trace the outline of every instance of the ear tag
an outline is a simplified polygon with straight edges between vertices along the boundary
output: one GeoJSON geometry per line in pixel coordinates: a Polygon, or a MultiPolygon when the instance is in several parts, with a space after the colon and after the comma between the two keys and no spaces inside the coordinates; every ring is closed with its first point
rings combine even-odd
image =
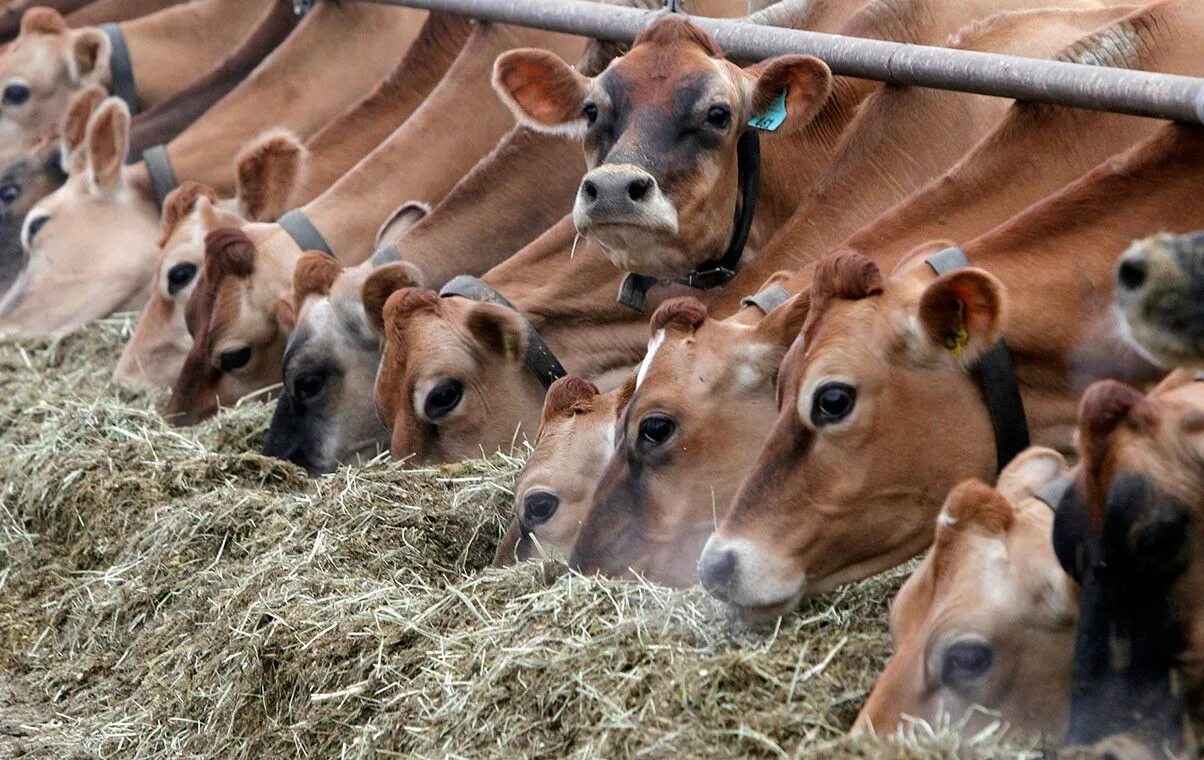
{"type": "Polygon", "coordinates": [[[517,347],[514,338],[509,334],[507,333],[503,335],[503,343],[504,355],[507,361],[515,361],[517,358],[517,347]]]}
{"type": "Polygon", "coordinates": [[[756,116],[748,122],[749,126],[765,131],[776,131],[784,122],[787,116],[786,103],[788,88],[784,88],[770,104],[764,112],[756,116]]]}
{"type": "Polygon", "coordinates": [[[957,324],[956,333],[945,338],[944,345],[956,358],[960,358],[968,342],[968,332],[965,324],[964,309],[964,304],[959,300],[957,303],[957,324]]]}

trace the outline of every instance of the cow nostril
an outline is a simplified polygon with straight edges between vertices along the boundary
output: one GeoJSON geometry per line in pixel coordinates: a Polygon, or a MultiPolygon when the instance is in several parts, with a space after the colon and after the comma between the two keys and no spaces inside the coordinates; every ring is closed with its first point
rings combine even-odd
{"type": "Polygon", "coordinates": [[[1148,261],[1144,258],[1134,257],[1121,260],[1117,272],[1118,284],[1131,291],[1136,291],[1144,285],[1148,276],[1149,268],[1148,261]]]}
{"type": "Polygon", "coordinates": [[[706,590],[719,598],[724,598],[722,591],[734,577],[737,563],[735,552],[728,550],[715,552],[705,551],[699,563],[699,579],[706,590]]]}
{"type": "Polygon", "coordinates": [[[581,189],[582,193],[586,198],[588,200],[592,202],[597,200],[597,187],[592,180],[585,180],[582,184],[581,189]]]}
{"type": "Polygon", "coordinates": [[[528,494],[524,500],[524,518],[528,526],[532,527],[548,521],[555,513],[559,507],[560,501],[556,495],[546,491],[537,491],[528,494]]]}
{"type": "Polygon", "coordinates": [[[635,202],[643,200],[648,194],[652,187],[652,179],[646,177],[633,180],[628,184],[627,192],[630,199],[635,202]]]}

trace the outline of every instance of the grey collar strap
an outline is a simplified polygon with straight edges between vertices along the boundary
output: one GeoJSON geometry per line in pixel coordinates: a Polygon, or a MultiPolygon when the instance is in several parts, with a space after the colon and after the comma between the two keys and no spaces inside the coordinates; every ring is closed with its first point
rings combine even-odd
{"type": "Polygon", "coordinates": [[[1032,494],[1037,499],[1044,503],[1052,510],[1056,512],[1065,494],[1071,486],[1073,481],[1071,475],[1064,475],[1047,483],[1032,494]]]}
{"type": "Polygon", "coordinates": [[[156,145],[147,148],[141,156],[146,165],[158,208],[162,211],[167,195],[179,185],[164,145],[156,145]]]}
{"type": "Polygon", "coordinates": [[[753,295],[744,297],[739,304],[743,307],[753,306],[759,309],[763,314],[767,315],[790,298],[790,293],[779,285],[773,285],[753,295]]]}
{"type": "MultiPolygon", "coordinates": [[[[1002,337],[998,342],[985,351],[978,359],[977,368],[989,415],[993,426],[999,473],[1018,454],[1030,445],[1030,437],[1023,403],[1010,354],[1002,337]]],[[[939,276],[958,269],[972,266],[961,248],[953,247],[942,250],[927,259],[926,263],[939,276]]]]}
{"type": "Polygon", "coordinates": [[[333,257],[334,253],[324,238],[311,221],[299,207],[287,212],[276,221],[293,239],[303,252],[314,250],[322,252],[333,257]]]}
{"type": "Polygon", "coordinates": [[[132,116],[138,114],[139,107],[131,56],[121,26],[116,23],[106,23],[98,27],[108,37],[110,45],[111,94],[125,102],[132,116]]]}
{"type": "Polygon", "coordinates": [[[478,302],[497,304],[517,313],[522,318],[527,329],[527,345],[524,361],[528,369],[535,374],[545,389],[558,379],[564,377],[567,373],[552,351],[521,312],[516,308],[499,292],[478,278],[467,275],[460,275],[448,282],[440,291],[440,297],[462,296],[478,302]]]}
{"type": "Polygon", "coordinates": [[[374,269],[400,260],[400,253],[396,243],[389,243],[378,247],[371,257],[371,261],[374,269]]]}

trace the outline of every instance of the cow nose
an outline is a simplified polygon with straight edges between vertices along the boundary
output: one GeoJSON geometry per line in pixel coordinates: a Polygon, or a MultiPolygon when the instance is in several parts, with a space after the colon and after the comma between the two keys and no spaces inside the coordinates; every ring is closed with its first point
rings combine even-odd
{"type": "Polygon", "coordinates": [[[639,213],[642,207],[653,201],[657,184],[655,178],[646,172],[635,167],[602,166],[591,172],[583,179],[579,192],[579,202],[582,207],[598,219],[639,213]]]}
{"type": "Polygon", "coordinates": [[[556,513],[561,501],[555,494],[545,491],[535,491],[530,493],[525,497],[523,510],[524,514],[524,521],[529,528],[546,522],[556,513]]]}
{"type": "Polygon", "coordinates": [[[712,549],[709,545],[704,551],[699,561],[698,572],[700,581],[707,592],[722,601],[728,601],[728,591],[736,574],[737,564],[737,558],[735,552],[729,549],[712,549]]]}
{"type": "Polygon", "coordinates": [[[1133,292],[1140,290],[1145,284],[1148,278],[1150,267],[1150,263],[1144,253],[1132,252],[1122,257],[1117,268],[1117,289],[1133,292]]]}

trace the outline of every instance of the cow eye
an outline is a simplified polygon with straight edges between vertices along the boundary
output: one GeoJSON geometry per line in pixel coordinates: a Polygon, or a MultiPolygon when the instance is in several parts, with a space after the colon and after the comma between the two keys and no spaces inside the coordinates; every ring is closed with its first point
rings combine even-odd
{"type": "Polygon", "coordinates": [[[598,118],[599,112],[595,103],[588,102],[583,105],[582,112],[590,125],[594,124],[598,118]]]}
{"type": "Polygon", "coordinates": [[[0,201],[6,204],[11,204],[17,200],[21,194],[21,188],[17,185],[9,183],[0,187],[0,201]]]}
{"type": "Polygon", "coordinates": [[[41,215],[30,220],[28,224],[26,239],[26,244],[28,248],[32,248],[36,235],[44,228],[50,217],[47,215],[41,215]]]}
{"type": "Polygon", "coordinates": [[[819,387],[814,395],[811,413],[811,421],[817,426],[832,424],[841,421],[853,410],[856,399],[856,389],[844,383],[830,382],[819,387]]]}
{"type": "Polygon", "coordinates": [[[167,274],[168,291],[170,295],[174,296],[191,283],[197,272],[197,268],[195,264],[189,263],[180,263],[170,268],[167,274]]]}
{"type": "Polygon", "coordinates": [[[251,359],[252,351],[250,347],[243,347],[245,348],[236,349],[223,352],[220,356],[220,363],[222,371],[226,372],[230,372],[246,366],[251,359]]]}
{"type": "Polygon", "coordinates": [[[300,373],[293,382],[293,395],[299,402],[310,402],[316,398],[324,388],[326,378],[325,373],[314,371],[300,373]]]}
{"type": "Polygon", "coordinates": [[[721,129],[725,129],[730,122],[731,116],[730,109],[725,106],[712,106],[709,110],[707,116],[707,123],[716,128],[721,129]]]}
{"type": "Polygon", "coordinates": [[[30,88],[22,84],[9,84],[3,91],[3,105],[20,105],[26,102],[29,98],[31,94],[30,88]]]}
{"type": "Polygon", "coordinates": [[[646,447],[654,447],[662,445],[671,438],[676,429],[676,423],[670,418],[661,414],[653,414],[642,419],[639,425],[638,435],[639,443],[646,447]]]}
{"type": "Polygon", "coordinates": [[[992,646],[982,640],[969,640],[953,643],[945,652],[941,668],[941,679],[944,684],[953,687],[964,686],[985,674],[990,668],[994,659],[992,646]]]}
{"type": "Polygon", "coordinates": [[[428,420],[435,421],[445,417],[457,408],[462,401],[464,388],[462,383],[458,380],[450,378],[444,378],[436,385],[428,395],[424,403],[424,413],[428,420]]]}

